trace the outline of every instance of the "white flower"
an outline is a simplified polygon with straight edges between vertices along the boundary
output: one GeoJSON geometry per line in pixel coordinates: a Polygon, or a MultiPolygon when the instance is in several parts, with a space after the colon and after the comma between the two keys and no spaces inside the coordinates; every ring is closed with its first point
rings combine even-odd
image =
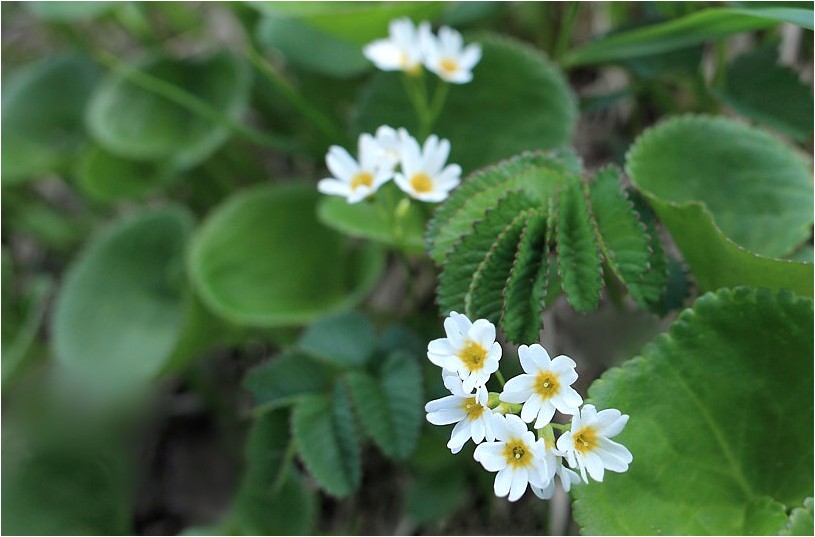
{"type": "Polygon", "coordinates": [[[567,461],[572,468],[579,467],[582,479],[588,483],[586,472],[597,481],[603,481],[604,469],[616,472],[625,472],[633,459],[629,450],[624,446],[608,439],[620,433],[629,419],[629,415],[622,415],[620,411],[615,409],[608,409],[597,412],[593,405],[587,404],[573,417],[570,431],[565,432],[557,439],[557,448],[566,454],[567,461]]]}
{"type": "Polygon", "coordinates": [[[507,496],[509,501],[515,501],[521,497],[529,484],[539,488],[545,488],[550,480],[545,455],[545,448],[543,440],[535,440],[534,434],[528,430],[526,425],[518,416],[510,414],[503,419],[496,419],[493,424],[498,441],[482,443],[475,448],[474,457],[486,470],[497,473],[494,485],[495,494],[500,497],[507,496]]]}
{"type": "Polygon", "coordinates": [[[471,393],[475,387],[484,386],[492,373],[497,370],[501,356],[501,346],[496,341],[496,330],[494,325],[487,320],[479,319],[473,323],[464,315],[453,312],[443,323],[447,337],[434,340],[428,344],[427,356],[431,362],[451,372],[456,372],[463,382],[461,387],[465,393],[471,393]]]}
{"type": "Polygon", "coordinates": [[[413,198],[427,202],[439,202],[444,200],[452,189],[460,183],[461,168],[456,164],[445,165],[450,149],[450,144],[448,140],[432,135],[425,141],[423,148],[420,148],[419,143],[407,134],[402,141],[401,173],[397,173],[395,177],[396,184],[413,198]]]}
{"type": "Polygon", "coordinates": [[[578,474],[564,466],[562,458],[564,454],[556,449],[554,439],[550,440],[544,440],[545,450],[545,459],[547,466],[549,481],[546,487],[542,487],[531,486],[533,493],[538,497],[544,500],[548,500],[553,496],[555,484],[554,477],[558,477],[564,490],[568,492],[573,484],[580,482],[580,477],[578,474]]]}
{"type": "Polygon", "coordinates": [[[472,79],[472,70],[481,59],[481,47],[475,43],[463,48],[463,40],[460,33],[445,26],[440,28],[438,38],[434,38],[430,33],[421,33],[422,48],[425,66],[445,81],[458,84],[469,83],[472,79]]]}
{"type": "Polygon", "coordinates": [[[363,54],[380,69],[387,71],[404,71],[410,74],[416,74],[420,71],[423,57],[421,43],[428,39],[419,36],[431,34],[429,22],[422,22],[418,28],[414,24],[409,18],[404,17],[390,22],[389,27],[389,37],[385,39],[379,39],[363,47],[363,54]]]}
{"type": "Polygon", "coordinates": [[[485,439],[491,442],[495,440],[495,436],[492,425],[495,416],[487,406],[488,394],[484,386],[477,388],[475,394],[468,393],[463,390],[461,379],[454,373],[443,371],[443,378],[445,386],[451,391],[452,395],[428,402],[424,408],[427,413],[427,420],[434,425],[446,425],[455,423],[448,446],[454,454],[458,453],[470,437],[477,445],[485,439]]]}
{"type": "Polygon", "coordinates": [[[370,134],[362,134],[358,140],[359,158],[358,163],[344,148],[337,146],[331,146],[326,157],[326,164],[333,177],[320,180],[318,184],[318,190],[325,194],[344,196],[349,203],[356,203],[371,195],[383,184],[393,177],[394,163],[384,158],[377,142],[370,134]]]}
{"type": "Polygon", "coordinates": [[[558,356],[552,361],[544,348],[537,343],[530,346],[521,345],[518,350],[521,364],[525,373],[508,380],[500,397],[501,401],[514,404],[523,403],[521,418],[528,423],[536,419],[534,428],[541,428],[550,422],[556,410],[566,414],[574,414],[583,401],[581,396],[570,386],[579,377],[575,371],[575,362],[566,356],[558,356]]]}
{"type": "Polygon", "coordinates": [[[401,127],[398,131],[387,125],[382,125],[376,131],[374,138],[383,161],[387,161],[391,168],[395,167],[401,159],[403,140],[409,136],[406,130],[401,127]]]}

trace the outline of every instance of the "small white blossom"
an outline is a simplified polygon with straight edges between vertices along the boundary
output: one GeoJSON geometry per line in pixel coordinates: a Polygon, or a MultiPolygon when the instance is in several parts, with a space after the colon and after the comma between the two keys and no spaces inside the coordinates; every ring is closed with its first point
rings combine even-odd
{"type": "Polygon", "coordinates": [[[545,450],[545,459],[547,466],[549,481],[547,486],[542,488],[541,487],[531,486],[533,493],[541,499],[546,500],[551,499],[554,493],[555,484],[554,477],[557,476],[561,483],[562,488],[567,492],[571,490],[571,486],[580,482],[580,476],[576,473],[565,466],[563,462],[563,458],[564,454],[556,449],[554,439],[550,440],[544,440],[545,450]]]}
{"type": "Polygon", "coordinates": [[[608,439],[620,433],[629,419],[629,415],[624,415],[617,409],[608,409],[597,412],[593,405],[587,404],[573,416],[570,431],[565,432],[557,439],[557,449],[566,454],[566,458],[571,468],[579,468],[582,479],[588,483],[586,472],[596,481],[603,481],[604,469],[616,472],[626,472],[633,458],[629,450],[624,446],[608,439]]]}
{"type": "Polygon", "coordinates": [[[530,346],[521,345],[518,350],[521,365],[525,373],[508,380],[500,397],[501,401],[514,404],[523,403],[521,418],[528,423],[535,420],[534,428],[541,428],[550,422],[556,410],[566,414],[574,414],[583,401],[581,396],[570,386],[579,378],[575,370],[576,364],[571,358],[561,355],[552,360],[544,348],[537,343],[530,346]]]}
{"type": "Polygon", "coordinates": [[[484,442],[476,447],[474,457],[486,470],[497,473],[494,485],[495,494],[500,497],[507,496],[509,501],[515,501],[521,497],[529,485],[543,489],[548,486],[550,480],[545,455],[545,448],[543,439],[536,441],[533,433],[527,429],[526,425],[518,416],[510,414],[503,419],[496,419],[493,424],[498,442],[484,442]]]}
{"type": "Polygon", "coordinates": [[[481,59],[481,49],[479,45],[473,43],[464,48],[461,33],[445,26],[440,28],[438,38],[434,37],[428,33],[422,33],[421,35],[425,66],[445,81],[458,84],[464,84],[469,82],[473,79],[472,70],[481,59]]]}
{"type": "Polygon", "coordinates": [[[389,37],[385,39],[379,39],[363,47],[363,54],[380,69],[387,71],[404,71],[410,74],[417,74],[421,69],[423,56],[422,43],[427,39],[421,35],[431,35],[429,22],[422,22],[418,28],[414,24],[409,18],[404,17],[389,22],[389,37]]]}
{"type": "Polygon", "coordinates": [[[382,125],[377,129],[374,137],[379,151],[380,158],[389,165],[392,169],[398,164],[401,159],[402,151],[402,144],[404,139],[409,136],[406,130],[402,128],[398,130],[386,125],[382,125]]]}
{"type": "Polygon", "coordinates": [[[356,203],[371,195],[382,185],[393,177],[394,164],[387,159],[383,158],[382,152],[376,140],[369,134],[362,134],[358,140],[359,161],[355,160],[344,148],[337,146],[331,146],[326,157],[326,164],[333,177],[320,180],[318,184],[318,190],[324,194],[344,196],[349,203],[356,203]]]}
{"type": "Polygon", "coordinates": [[[394,179],[398,186],[412,197],[421,201],[430,202],[440,202],[447,198],[450,191],[460,183],[461,167],[455,163],[445,166],[450,150],[450,142],[433,135],[427,138],[422,148],[413,137],[406,135],[402,141],[401,173],[397,173],[394,179]]]}
{"type": "Polygon", "coordinates": [[[431,362],[451,372],[456,372],[463,382],[461,387],[465,393],[471,393],[475,387],[484,386],[491,376],[498,368],[502,352],[500,344],[496,342],[496,330],[494,325],[485,319],[481,319],[471,322],[465,315],[452,312],[444,322],[445,330],[447,337],[434,340],[428,344],[427,356],[431,362]]]}
{"type": "Polygon", "coordinates": [[[424,408],[427,413],[427,420],[434,425],[447,425],[455,423],[448,446],[454,455],[459,452],[470,438],[477,444],[485,440],[492,442],[495,438],[493,423],[495,416],[487,406],[488,396],[487,389],[483,386],[477,388],[475,394],[464,392],[461,379],[454,373],[443,371],[443,378],[445,386],[451,391],[452,395],[428,402],[424,408]]]}

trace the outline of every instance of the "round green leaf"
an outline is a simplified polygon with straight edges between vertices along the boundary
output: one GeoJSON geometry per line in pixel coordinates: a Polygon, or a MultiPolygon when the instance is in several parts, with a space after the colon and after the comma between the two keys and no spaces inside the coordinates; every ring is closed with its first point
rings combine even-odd
{"type": "Polygon", "coordinates": [[[175,177],[173,167],[150,161],[140,161],[123,158],[111,153],[103,148],[95,145],[85,155],[79,165],[78,176],[79,185],[88,196],[99,201],[106,202],[132,198],[143,198],[170,182],[175,177]]]}
{"type": "Polygon", "coordinates": [[[187,211],[178,207],[166,207],[140,213],[119,223],[91,243],[70,268],[56,301],[51,327],[53,349],[59,362],[80,376],[111,392],[157,375],[170,357],[180,336],[185,308],[182,280],[183,272],[183,251],[192,226],[192,219],[187,211]]]}
{"type": "Polygon", "coordinates": [[[575,487],[575,516],[586,534],[776,534],[786,526],[784,507],[800,506],[813,491],[813,441],[810,426],[813,422],[813,362],[813,301],[784,292],[741,288],[704,295],[672,325],[669,331],[644,348],[642,356],[609,371],[589,389],[590,401],[599,408],[616,408],[632,417],[625,429],[616,439],[633,453],[633,463],[626,474],[607,473],[603,482],[575,487]]]}
{"type": "MultiPolygon", "coordinates": [[[[482,59],[474,69],[472,82],[464,85],[451,85],[444,108],[434,128],[434,134],[450,139],[452,145],[450,159],[469,171],[530,149],[550,149],[568,144],[572,137],[577,117],[576,100],[560,70],[539,52],[517,41],[490,35],[481,35],[467,41],[480,43],[482,50],[482,59]]],[[[362,92],[353,126],[357,132],[373,132],[382,124],[406,128],[416,136],[418,127],[416,117],[397,73],[379,73],[362,92]]]]}
{"type": "Polygon", "coordinates": [[[131,67],[113,71],[102,83],[92,97],[88,112],[88,126],[99,143],[114,153],[136,160],[172,160],[180,166],[189,167],[203,160],[225,141],[229,134],[229,129],[135,83],[132,77],[133,68],[158,80],[174,93],[185,92],[233,119],[238,119],[245,110],[250,88],[250,73],[245,63],[231,53],[221,51],[206,57],[181,60],[160,56],[151,56],[131,67]]]}
{"type": "Polygon", "coordinates": [[[323,314],[349,307],[365,296],[376,282],[383,268],[384,260],[381,250],[368,246],[355,247],[343,239],[341,235],[321,225],[315,218],[315,206],[319,195],[312,185],[296,183],[261,187],[235,195],[209,216],[192,243],[188,265],[190,276],[205,303],[216,313],[236,323],[259,326],[293,325],[307,322],[323,314]]]}
{"type": "MultiPolygon", "coordinates": [[[[703,116],[685,116],[668,120],[647,131],[636,140],[627,157],[628,171],[636,187],[647,195],[676,204],[694,201],[703,203],[710,211],[716,224],[726,236],[750,252],[771,257],[780,257],[791,252],[808,237],[813,221],[812,201],[813,193],[812,179],[806,164],[794,151],[766,133],[728,119],[703,116]]],[[[668,228],[674,237],[682,234],[684,230],[668,228]]]]}
{"type": "Polygon", "coordinates": [[[83,117],[85,106],[98,77],[98,71],[90,59],[77,55],[60,55],[41,60],[11,73],[3,87],[2,96],[2,180],[4,185],[26,180],[51,171],[56,171],[70,161],[84,138],[83,117]]]}

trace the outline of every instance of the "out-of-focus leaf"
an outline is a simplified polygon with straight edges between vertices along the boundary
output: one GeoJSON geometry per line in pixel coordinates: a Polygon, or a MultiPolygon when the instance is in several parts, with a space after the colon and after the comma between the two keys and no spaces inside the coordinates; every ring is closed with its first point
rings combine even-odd
{"type": "Polygon", "coordinates": [[[101,16],[114,9],[120,3],[108,1],[68,1],[38,1],[28,2],[24,5],[36,15],[40,18],[48,21],[61,22],[67,23],[92,19],[101,16]]]}
{"type": "Polygon", "coordinates": [[[627,426],[616,439],[633,453],[633,462],[626,473],[606,472],[603,482],[575,487],[575,517],[586,534],[777,534],[786,525],[784,506],[801,505],[813,490],[813,437],[807,426],[814,421],[811,400],[813,388],[813,300],[788,293],[738,287],[704,295],[672,325],[671,330],[644,348],[641,356],[607,372],[589,388],[590,401],[600,409],[615,408],[631,416],[627,426]]]}
{"type": "Polygon", "coordinates": [[[180,336],[184,315],[183,252],[192,227],[191,214],[179,207],[170,206],[161,209],[144,211],[118,223],[91,242],[70,268],[57,298],[51,322],[52,344],[58,362],[86,381],[107,392],[114,393],[156,376],[167,363],[180,336]]]}
{"type": "Polygon", "coordinates": [[[681,18],[597,39],[567,54],[564,59],[564,65],[571,67],[601,63],[607,63],[658,54],[691,46],[737,33],[772,27],[782,22],[790,22],[809,29],[813,29],[813,11],[809,9],[783,8],[742,9],[736,8],[712,8],[690,14],[681,18]]]}
{"type": "Polygon", "coordinates": [[[813,534],[813,498],[810,497],[804,500],[803,507],[797,507],[792,510],[789,519],[785,528],[780,535],[789,535],[808,536],[813,534]]]}
{"type": "MultiPolygon", "coordinates": [[[[443,110],[433,130],[435,134],[452,141],[450,161],[460,164],[466,173],[529,149],[549,149],[567,145],[572,138],[577,115],[576,100],[561,71],[537,50],[507,38],[481,34],[466,40],[479,43],[484,55],[473,71],[473,81],[463,85],[452,85],[443,110]]],[[[382,123],[406,128],[414,135],[418,134],[417,120],[400,80],[401,73],[378,73],[360,94],[358,111],[353,123],[355,132],[374,132],[382,123]]]]}
{"type": "Polygon", "coordinates": [[[727,68],[725,88],[719,92],[722,99],[737,112],[748,119],[767,125],[800,141],[806,140],[813,133],[813,96],[811,88],[801,82],[796,73],[790,68],[777,64],[777,51],[770,48],[763,48],[737,57],[727,68]]]}
{"type": "Polygon", "coordinates": [[[298,343],[298,348],[307,354],[341,368],[359,366],[368,361],[372,354],[376,343],[373,324],[366,316],[355,312],[349,312],[340,314],[328,316],[318,320],[307,327],[298,343]]]}
{"type": "Polygon", "coordinates": [[[98,201],[107,202],[123,199],[134,198],[143,198],[170,182],[175,177],[172,167],[151,161],[130,160],[113,154],[99,146],[94,146],[84,156],[80,164],[78,172],[79,185],[88,196],[98,201]]]}
{"type": "Polygon", "coordinates": [[[424,524],[454,513],[466,498],[467,491],[462,466],[458,465],[452,465],[441,471],[429,473],[419,473],[407,489],[406,505],[405,509],[410,518],[419,524],[424,524]]]}
{"type": "Polygon", "coordinates": [[[88,58],[77,55],[57,55],[32,63],[10,74],[2,88],[2,181],[4,185],[20,182],[48,172],[59,171],[71,161],[84,139],[83,117],[86,104],[98,78],[98,70],[88,58]]]}
{"type": "MultiPolygon", "coordinates": [[[[5,386],[25,365],[43,319],[47,304],[47,300],[54,285],[50,278],[43,276],[33,280],[25,295],[20,301],[19,308],[15,308],[13,312],[4,307],[2,343],[2,385],[5,386]],[[21,318],[17,319],[6,313],[19,313],[21,318]],[[8,325],[12,330],[7,330],[8,325]]],[[[4,294],[9,286],[14,285],[4,272],[3,281],[4,294]]]]}
{"type": "Polygon", "coordinates": [[[153,160],[170,161],[181,167],[190,167],[202,161],[220,146],[229,136],[228,128],[138,84],[133,74],[135,70],[154,78],[169,93],[185,92],[228,117],[237,121],[245,110],[250,88],[250,70],[238,57],[226,52],[219,52],[206,57],[178,60],[163,56],[150,56],[132,66],[125,66],[110,73],[96,90],[89,105],[87,123],[97,142],[115,154],[137,160],[153,160]]]}
{"type": "Polygon", "coordinates": [[[315,205],[319,195],[311,185],[297,183],[261,187],[236,194],[213,212],[194,237],[188,258],[188,270],[192,281],[206,305],[219,315],[238,324],[265,327],[306,323],[324,314],[348,308],[364,297],[376,282],[384,266],[383,254],[378,248],[350,245],[341,235],[321,225],[315,218],[315,205]]]}
{"type": "Polygon", "coordinates": [[[294,403],[306,395],[327,391],[331,384],[332,377],[330,369],[320,362],[296,352],[287,352],[249,371],[244,382],[244,387],[253,394],[256,407],[261,407],[265,410],[294,403]]]}

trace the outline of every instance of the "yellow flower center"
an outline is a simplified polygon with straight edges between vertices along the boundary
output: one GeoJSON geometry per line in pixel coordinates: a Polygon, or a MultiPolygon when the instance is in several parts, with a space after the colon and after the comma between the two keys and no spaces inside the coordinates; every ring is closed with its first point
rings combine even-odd
{"type": "Polygon", "coordinates": [[[421,64],[417,62],[411,65],[411,61],[407,53],[401,51],[399,64],[408,75],[417,76],[421,71],[421,64]]]}
{"type": "Polygon", "coordinates": [[[573,442],[576,450],[581,454],[585,454],[594,450],[598,444],[598,437],[596,429],[592,427],[586,426],[573,433],[573,442]]]}
{"type": "Polygon", "coordinates": [[[559,391],[560,385],[556,375],[548,371],[542,371],[537,376],[535,382],[535,391],[545,400],[555,396],[559,391]]]}
{"type": "Polygon", "coordinates": [[[414,174],[410,180],[410,184],[414,191],[418,193],[424,193],[429,192],[433,189],[433,184],[431,178],[427,174],[423,173],[414,174]]]}
{"type": "Polygon", "coordinates": [[[483,413],[486,408],[480,404],[476,401],[475,397],[465,399],[462,403],[462,409],[467,413],[467,419],[472,420],[478,419],[483,413]]]}
{"type": "Polygon", "coordinates": [[[487,354],[487,350],[479,344],[470,341],[459,354],[458,356],[464,363],[470,372],[479,370],[483,367],[487,354]]]}
{"type": "Polygon", "coordinates": [[[533,461],[533,454],[526,444],[522,441],[518,439],[512,439],[505,444],[504,452],[503,454],[508,464],[516,468],[531,466],[533,461]]]}
{"type": "Polygon", "coordinates": [[[441,70],[448,74],[452,74],[459,70],[459,65],[455,60],[448,58],[444,58],[439,61],[439,66],[441,70]]]}
{"type": "Polygon", "coordinates": [[[365,172],[361,172],[353,176],[350,185],[352,191],[361,186],[371,187],[373,183],[373,176],[369,173],[365,172]]]}

